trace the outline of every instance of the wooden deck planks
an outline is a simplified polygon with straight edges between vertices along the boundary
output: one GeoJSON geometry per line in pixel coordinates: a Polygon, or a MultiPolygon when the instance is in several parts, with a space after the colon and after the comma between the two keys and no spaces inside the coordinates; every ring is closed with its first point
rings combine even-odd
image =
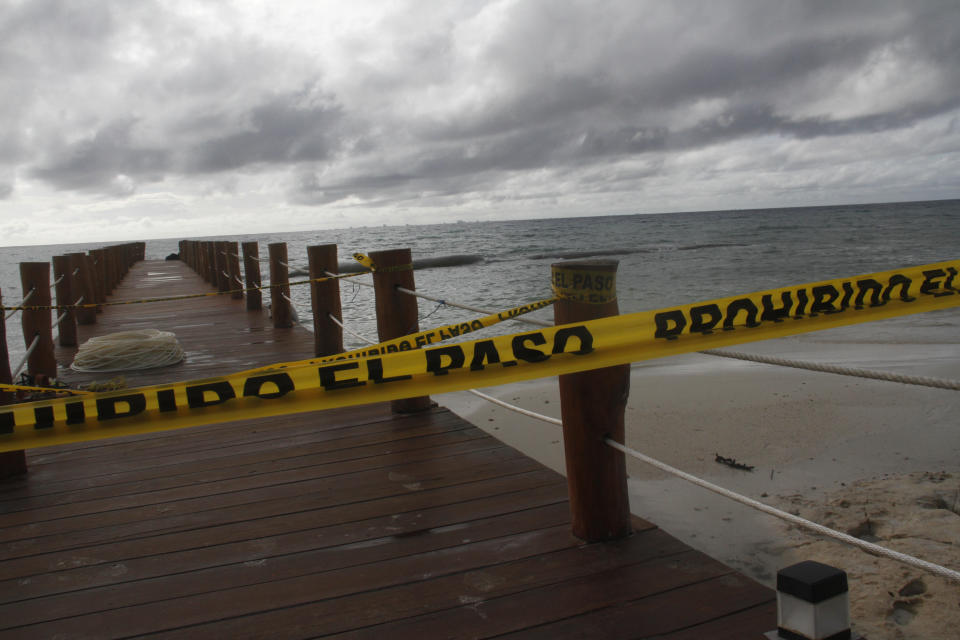
{"type": "MultiPolygon", "coordinates": [[[[614,543],[584,545],[570,534],[565,479],[441,408],[407,416],[392,416],[387,403],[45,448],[28,452],[30,476],[0,485],[0,638],[86,637],[289,638],[577,637],[759,638],[775,625],[774,594],[636,517],[634,536],[614,543]]],[[[206,297],[195,301],[107,307],[94,327],[81,327],[81,336],[146,326],[176,331],[190,361],[172,368],[127,376],[132,385],[188,379],[310,356],[311,338],[300,329],[274,331],[264,316],[227,297],[206,297]]],[[[140,262],[114,294],[115,300],[209,289],[178,262],[140,262]]],[[[94,378],[85,374],[66,374],[71,383],[94,378]]],[[[62,363],[72,356],[69,349],[58,351],[62,363]]]]}

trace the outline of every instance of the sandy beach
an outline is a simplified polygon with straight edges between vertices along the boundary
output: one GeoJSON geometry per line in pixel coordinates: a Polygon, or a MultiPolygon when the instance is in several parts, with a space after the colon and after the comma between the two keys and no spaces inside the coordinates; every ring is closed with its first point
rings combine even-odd
{"type": "MultiPolygon", "coordinates": [[[[625,444],[669,464],[746,495],[820,523],[954,569],[960,569],[960,394],[953,391],[801,370],[696,354],[633,364],[625,444]],[[753,466],[753,472],[731,468],[716,462],[716,454],[753,466]]],[[[655,470],[635,460],[628,460],[631,509],[689,544],[773,587],[777,569],[808,558],[843,568],[849,575],[853,628],[871,639],[920,639],[953,637],[960,622],[960,586],[902,564],[793,529],[787,524],[655,470]]],[[[746,345],[731,350],[912,375],[960,380],[960,311],[950,310],[746,345]]],[[[564,469],[560,428],[510,412],[465,392],[438,396],[437,400],[485,430],[561,473],[564,469]]],[[[561,413],[555,378],[481,390],[518,406],[555,417],[561,413]]]]}

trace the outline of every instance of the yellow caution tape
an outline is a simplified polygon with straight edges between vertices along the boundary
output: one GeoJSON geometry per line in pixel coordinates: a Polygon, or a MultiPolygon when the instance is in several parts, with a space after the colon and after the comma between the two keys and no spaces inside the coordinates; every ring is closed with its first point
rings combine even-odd
{"type": "Polygon", "coordinates": [[[424,331],[381,342],[371,346],[334,355],[298,361],[274,364],[250,370],[242,373],[248,373],[310,365],[367,357],[417,349],[467,334],[551,305],[555,299],[548,298],[482,317],[468,322],[456,323],[424,331]]]}
{"type": "Polygon", "coordinates": [[[562,264],[553,264],[552,275],[552,289],[556,297],[588,304],[604,304],[616,300],[616,270],[592,269],[582,263],[562,264]]]}
{"type": "Polygon", "coordinates": [[[0,410],[0,450],[12,450],[236,420],[296,413],[495,385],[574,372],[956,306],[960,305],[959,260],[843,279],[830,280],[709,301],[437,347],[409,350],[329,363],[304,365],[276,371],[247,372],[201,380],[13,405],[0,410]]]}
{"type": "Polygon", "coordinates": [[[68,388],[30,386],[28,385],[20,385],[0,383],[0,391],[30,391],[50,393],[66,393],[78,395],[86,395],[93,392],[68,388]]]}

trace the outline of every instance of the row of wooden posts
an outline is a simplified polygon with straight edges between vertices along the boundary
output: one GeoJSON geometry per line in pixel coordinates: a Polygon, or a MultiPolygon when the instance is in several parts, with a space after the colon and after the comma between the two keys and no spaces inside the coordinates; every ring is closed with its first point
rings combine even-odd
{"type": "MultiPolygon", "coordinates": [[[[73,253],[52,257],[52,279],[50,262],[25,262],[19,264],[23,298],[14,301],[8,296],[5,301],[7,305],[34,307],[20,311],[24,344],[28,354],[24,370],[33,382],[42,386],[58,377],[54,338],[60,346],[76,346],[78,337],[77,324],[94,324],[100,307],[57,310],[49,307],[82,304],[101,305],[134,263],[145,258],[145,243],[133,242],[92,250],[87,253],[73,253]]],[[[0,452],[0,478],[26,473],[26,460],[24,451],[0,452]]],[[[13,382],[8,349],[6,338],[6,311],[0,314],[0,384],[13,382]]],[[[0,390],[0,404],[8,404],[15,401],[15,394],[0,390]]],[[[0,307],[4,302],[4,292],[0,291],[0,307]]]]}
{"type": "MultiPolygon", "coordinates": [[[[611,540],[630,534],[631,528],[624,455],[605,444],[605,437],[624,442],[624,417],[629,391],[629,364],[559,376],[565,452],[573,534],[586,540],[611,540]]],[[[246,297],[246,310],[261,310],[261,265],[258,242],[181,240],[179,258],[220,291],[238,299],[246,297]]],[[[410,248],[371,252],[369,256],[377,268],[373,276],[378,337],[381,342],[419,331],[417,298],[399,289],[416,290],[410,248]]],[[[342,329],[330,316],[342,322],[339,279],[310,283],[314,333],[314,356],[334,355],[343,351],[342,329]]],[[[285,243],[268,244],[271,312],[275,328],[292,327],[287,248],[285,243]]],[[[555,324],[573,323],[619,314],[615,293],[603,304],[590,304],[562,298],[554,303],[555,324]]],[[[338,273],[337,244],[307,246],[310,281],[338,273]]],[[[609,261],[563,262],[552,265],[551,281],[556,281],[558,271],[605,271],[615,274],[618,262],[609,261]]],[[[393,412],[408,413],[426,410],[433,406],[429,395],[392,401],[393,412]]]]}

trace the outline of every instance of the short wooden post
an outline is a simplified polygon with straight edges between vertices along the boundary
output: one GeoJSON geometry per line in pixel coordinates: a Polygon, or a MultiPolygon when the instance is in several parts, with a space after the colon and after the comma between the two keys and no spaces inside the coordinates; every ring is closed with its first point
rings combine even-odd
{"type": "MultiPolygon", "coordinates": [[[[339,280],[332,279],[321,282],[311,282],[311,300],[314,324],[314,332],[315,344],[314,355],[318,357],[342,353],[343,347],[342,328],[330,319],[330,315],[342,323],[342,316],[339,280]]],[[[338,274],[337,244],[307,246],[310,279],[314,280],[326,277],[327,273],[338,274]]]]}
{"type": "MultiPolygon", "coordinates": [[[[381,342],[404,336],[419,331],[418,308],[416,297],[397,291],[398,287],[415,290],[411,253],[409,248],[373,252],[369,254],[376,267],[373,277],[378,334],[381,342]]],[[[428,395],[390,401],[394,413],[411,413],[428,409],[433,405],[428,395]]]]}
{"type": "Polygon", "coordinates": [[[239,251],[238,242],[233,241],[226,242],[228,273],[230,277],[229,290],[232,291],[231,296],[232,299],[241,299],[245,296],[243,290],[244,287],[240,272],[239,251]]]}
{"type": "Polygon", "coordinates": [[[287,248],[286,243],[270,243],[268,247],[270,261],[271,307],[274,328],[287,328],[292,327],[292,316],[290,308],[290,304],[287,300],[290,296],[287,256],[287,248]]]}
{"type": "Polygon", "coordinates": [[[116,255],[110,246],[103,249],[102,257],[104,264],[104,289],[105,295],[111,295],[116,285],[116,255]]]}
{"type": "Polygon", "coordinates": [[[25,298],[32,290],[33,294],[27,301],[25,306],[48,307],[41,310],[25,310],[21,312],[23,334],[26,348],[29,349],[35,338],[39,341],[28,358],[27,371],[34,376],[42,374],[51,379],[56,378],[57,370],[52,337],[50,281],[50,264],[46,262],[28,262],[20,264],[21,281],[25,298]]]}
{"type": "MultiPolygon", "coordinates": [[[[0,452],[0,479],[21,475],[27,472],[25,450],[16,450],[14,451],[0,452]]],[[[0,383],[12,384],[12,377],[9,362],[9,354],[6,339],[5,312],[0,312],[0,383]]],[[[15,394],[7,391],[0,391],[0,405],[10,404],[16,401],[15,394]]],[[[0,292],[0,307],[3,306],[2,292],[0,292]]]]}
{"type": "Polygon", "coordinates": [[[218,291],[225,292],[229,290],[229,279],[227,257],[227,243],[224,241],[214,241],[215,253],[215,274],[218,291]]]}
{"type": "MultiPolygon", "coordinates": [[[[629,393],[630,375],[629,364],[610,367],[559,376],[559,383],[569,497],[573,534],[587,541],[600,541],[621,538],[631,533],[631,526],[624,455],[603,442],[606,437],[624,443],[624,415],[629,393]]],[[[580,322],[619,314],[616,298],[616,272],[619,262],[608,260],[585,260],[556,263],[552,265],[552,279],[558,299],[553,305],[556,325],[580,322]]]]}
{"type": "Polygon", "coordinates": [[[244,263],[245,285],[247,289],[246,309],[250,311],[258,310],[262,309],[262,292],[256,288],[261,286],[261,280],[258,242],[254,241],[242,242],[242,248],[244,263]]]}
{"type": "MultiPolygon", "coordinates": [[[[93,272],[92,257],[82,253],[67,254],[71,262],[69,266],[72,273],[76,272],[72,289],[73,304],[75,304],[82,298],[82,304],[96,304],[96,298],[93,280],[93,272]]],[[[74,314],[79,325],[87,325],[96,323],[96,307],[78,309],[74,314]]]]}
{"type": "MultiPolygon", "coordinates": [[[[74,278],[70,258],[66,255],[53,257],[53,269],[55,285],[56,301],[58,306],[73,305],[76,299],[74,295],[74,278]]],[[[58,328],[60,346],[77,346],[77,327],[76,314],[73,309],[59,309],[54,311],[54,317],[62,319],[55,323],[58,328]]]]}
{"type": "Polygon", "coordinates": [[[96,312],[101,313],[102,309],[99,305],[103,304],[106,300],[107,293],[106,262],[105,251],[102,249],[96,249],[89,252],[89,254],[92,258],[93,278],[94,284],[95,301],[98,305],[96,312]]]}
{"type": "Polygon", "coordinates": [[[206,280],[213,286],[217,286],[218,280],[216,273],[216,253],[215,242],[211,241],[206,241],[207,269],[206,280]]]}

